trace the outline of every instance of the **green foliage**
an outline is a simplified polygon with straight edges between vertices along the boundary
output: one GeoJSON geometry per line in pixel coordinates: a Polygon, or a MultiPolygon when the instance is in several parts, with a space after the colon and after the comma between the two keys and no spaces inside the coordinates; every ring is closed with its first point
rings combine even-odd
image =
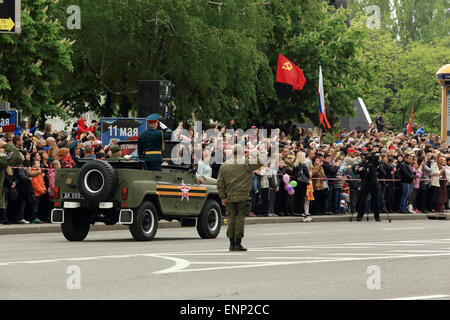
{"type": "Polygon", "coordinates": [[[55,0],[22,0],[22,33],[18,35],[0,34],[0,101],[9,101],[13,107],[23,110],[26,115],[34,115],[38,117],[43,113],[48,115],[61,114],[54,97],[56,86],[60,85],[60,69],[71,70],[72,66],[70,57],[71,47],[69,40],[62,37],[61,32],[62,27],[55,17],[55,0]]]}
{"type": "Polygon", "coordinates": [[[396,130],[400,130],[409,119],[412,107],[414,107],[414,122],[425,123],[428,129],[438,132],[440,126],[441,102],[441,90],[436,78],[436,72],[442,66],[448,63],[448,47],[450,43],[450,39],[446,38],[428,43],[421,41],[415,42],[404,48],[394,41],[389,34],[381,30],[373,30],[365,45],[367,49],[366,56],[373,61],[377,68],[377,78],[369,84],[369,89],[364,96],[369,112],[373,115],[379,112],[384,112],[386,121],[392,125],[396,130]]]}
{"type": "Polygon", "coordinates": [[[445,17],[444,10],[450,7],[450,2],[447,0],[429,0],[425,1],[411,0],[349,0],[349,5],[353,13],[362,12],[366,6],[373,5],[377,5],[381,10],[381,23],[382,29],[390,32],[395,39],[403,46],[419,41],[431,42],[438,38],[448,37],[450,22],[447,21],[450,16],[445,17]]]}
{"type": "MultiPolygon", "coordinates": [[[[66,79],[71,82],[70,91],[62,92],[66,104],[84,112],[87,102],[89,108],[100,111],[103,115],[120,114],[126,115],[129,110],[123,107],[125,101],[136,110],[138,98],[137,91],[138,81],[148,79],[172,80],[176,86],[177,118],[188,119],[193,112],[200,120],[219,119],[223,120],[232,115],[237,119],[246,120],[250,111],[256,110],[257,98],[264,100],[266,95],[260,96],[256,93],[266,89],[268,96],[273,82],[268,60],[261,51],[266,34],[272,27],[263,6],[240,0],[228,1],[221,6],[204,1],[166,0],[101,0],[97,1],[79,1],[82,14],[82,30],[66,31],[76,39],[74,59],[75,73],[66,75],[66,79]],[[107,103],[103,104],[100,96],[108,96],[107,103]]],[[[68,5],[72,1],[61,1],[61,7],[68,5]]]]}
{"type": "Polygon", "coordinates": [[[324,79],[325,102],[331,115],[332,122],[342,116],[349,116],[353,115],[352,103],[366,88],[367,81],[370,81],[371,70],[361,53],[361,42],[367,35],[367,31],[363,23],[355,23],[349,30],[345,24],[347,18],[345,9],[339,9],[335,14],[333,8],[322,2],[312,1],[302,1],[300,5],[295,1],[280,1],[273,1],[271,7],[274,24],[273,36],[267,54],[270,58],[273,73],[276,74],[277,55],[279,51],[299,66],[304,72],[307,81],[303,90],[294,92],[286,85],[276,84],[278,99],[271,104],[265,111],[272,119],[283,120],[291,119],[301,121],[308,117],[318,124],[318,98],[317,93],[320,64],[322,67],[324,79]]]}
{"type": "Polygon", "coordinates": [[[366,58],[376,69],[376,76],[373,81],[369,83],[369,88],[363,97],[370,112],[373,116],[379,112],[383,112],[386,120],[397,130],[401,130],[409,119],[412,107],[414,107],[414,121],[418,123],[425,123],[428,131],[440,132],[441,98],[441,89],[436,79],[436,71],[444,65],[449,63],[448,58],[450,40],[448,36],[450,24],[450,14],[444,19],[444,9],[450,7],[450,3],[446,0],[421,1],[409,0],[396,1],[384,0],[354,0],[349,2],[353,13],[362,12],[367,5],[378,5],[381,9],[381,30],[371,30],[363,45],[366,58]]]}
{"type": "MultiPolygon", "coordinates": [[[[264,122],[277,123],[288,119],[301,121],[307,116],[317,121],[317,93],[319,64],[322,65],[325,82],[326,99],[332,118],[353,113],[352,102],[365,88],[371,73],[369,64],[363,60],[361,45],[367,31],[361,22],[348,29],[345,24],[346,13],[343,9],[334,14],[331,7],[315,0],[295,1],[276,0],[256,2],[252,0],[231,0],[226,2],[173,0],[78,0],[82,15],[82,30],[66,30],[66,36],[77,40],[74,49],[73,61],[75,72],[64,75],[65,81],[60,92],[66,106],[78,113],[88,109],[98,111],[104,115],[127,115],[130,108],[136,110],[138,80],[149,79],[172,80],[176,86],[177,118],[188,120],[194,112],[199,120],[217,119],[223,122],[233,116],[239,126],[264,122]],[[290,87],[274,83],[278,53],[282,53],[304,70],[307,81],[304,91],[293,93],[290,87]]],[[[73,1],[65,0],[60,2],[62,19],[66,15],[64,9],[73,1]]]]}

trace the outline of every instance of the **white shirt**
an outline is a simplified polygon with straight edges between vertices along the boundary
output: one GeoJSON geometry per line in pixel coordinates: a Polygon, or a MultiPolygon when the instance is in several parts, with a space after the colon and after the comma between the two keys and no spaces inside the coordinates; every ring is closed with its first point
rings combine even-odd
{"type": "Polygon", "coordinates": [[[199,160],[197,170],[197,174],[204,175],[202,176],[208,177],[212,177],[212,169],[209,164],[201,160],[199,160]]]}

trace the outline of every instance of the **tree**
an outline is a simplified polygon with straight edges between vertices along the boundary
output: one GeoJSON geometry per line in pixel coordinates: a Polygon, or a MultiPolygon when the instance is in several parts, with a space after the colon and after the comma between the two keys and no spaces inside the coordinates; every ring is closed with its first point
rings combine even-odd
{"type": "Polygon", "coordinates": [[[426,42],[431,42],[436,38],[440,38],[448,36],[448,24],[446,25],[444,10],[450,7],[450,2],[447,0],[431,0],[426,1],[408,0],[350,0],[349,5],[354,13],[362,11],[370,5],[375,5],[379,7],[381,11],[381,27],[391,32],[393,38],[398,39],[399,43],[404,46],[416,41],[422,40],[426,42]]]}
{"type": "MultiPolygon", "coordinates": [[[[105,0],[92,1],[82,0],[80,4],[82,15],[82,30],[66,30],[66,36],[76,38],[73,57],[74,73],[67,73],[61,91],[65,105],[78,112],[89,109],[98,111],[103,115],[127,115],[130,105],[136,111],[138,80],[149,79],[172,80],[176,86],[176,116],[180,119],[190,119],[193,112],[199,120],[207,121],[211,119],[224,121],[232,116],[241,126],[256,122],[278,122],[286,119],[299,120],[317,115],[317,94],[318,68],[320,62],[324,70],[327,99],[333,117],[342,114],[350,115],[352,111],[352,102],[364,88],[369,70],[360,49],[366,31],[361,22],[348,29],[345,23],[347,11],[328,6],[324,3],[311,0],[303,1],[276,1],[231,0],[226,2],[183,0],[105,0]],[[307,74],[307,86],[303,92],[293,93],[287,88],[274,83],[277,61],[277,55],[280,51],[296,62],[307,74]]],[[[71,2],[66,0],[61,2],[61,14],[66,16],[64,8],[71,2]]]]}
{"type": "Polygon", "coordinates": [[[288,1],[280,0],[271,2],[270,10],[274,24],[273,34],[267,54],[270,58],[274,75],[276,71],[276,59],[279,51],[303,69],[307,81],[303,90],[294,92],[287,85],[276,84],[278,99],[273,101],[264,112],[271,118],[281,121],[288,120],[296,120],[300,121],[310,118],[318,125],[318,89],[319,65],[322,66],[324,78],[325,102],[331,115],[332,120],[336,121],[340,116],[353,116],[353,101],[365,91],[367,82],[371,79],[372,70],[361,50],[362,46],[362,41],[367,35],[367,30],[361,21],[353,20],[350,29],[345,23],[347,19],[347,10],[330,7],[325,3],[314,1],[288,1]]]}
{"type": "Polygon", "coordinates": [[[62,26],[55,17],[56,0],[22,0],[22,33],[18,35],[0,34],[0,46],[2,51],[0,55],[0,101],[9,101],[14,108],[22,110],[25,115],[32,115],[39,118],[43,115],[51,115],[62,114],[61,109],[57,105],[59,101],[55,100],[55,91],[60,82],[60,69],[71,70],[72,66],[70,56],[72,43],[61,35],[62,26]]]}
{"type": "Polygon", "coordinates": [[[437,132],[440,126],[441,102],[440,87],[436,79],[436,71],[448,62],[447,53],[450,39],[446,38],[427,43],[423,41],[417,41],[404,48],[395,41],[388,32],[381,30],[373,30],[365,43],[367,60],[372,60],[377,69],[375,80],[369,84],[369,89],[364,97],[369,110],[372,114],[380,112],[384,113],[386,120],[398,130],[402,128],[407,120],[412,107],[414,106],[414,121],[425,123],[428,128],[437,132]]]}
{"type": "MultiPolygon", "coordinates": [[[[273,82],[268,60],[260,50],[264,45],[265,34],[271,30],[271,23],[264,10],[264,5],[248,1],[237,0],[218,3],[212,1],[160,0],[101,0],[97,1],[80,1],[82,16],[82,30],[66,31],[77,40],[74,50],[75,73],[65,75],[68,82],[61,91],[66,105],[82,110],[89,108],[98,110],[103,115],[117,114],[124,102],[136,111],[138,81],[148,79],[170,80],[176,84],[176,116],[180,119],[190,119],[193,112],[201,120],[217,119],[224,120],[232,115],[244,123],[250,111],[258,114],[257,99],[265,99],[256,93],[267,89],[273,82]]],[[[70,1],[62,1],[61,6],[69,5],[70,1]]],[[[265,95],[271,95],[270,89],[265,95]]],[[[127,113],[127,108],[121,108],[127,113]]]]}

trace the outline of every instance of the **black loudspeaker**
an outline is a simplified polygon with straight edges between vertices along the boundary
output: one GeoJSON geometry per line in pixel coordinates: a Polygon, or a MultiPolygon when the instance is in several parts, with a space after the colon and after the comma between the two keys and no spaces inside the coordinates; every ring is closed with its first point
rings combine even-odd
{"type": "Polygon", "coordinates": [[[162,114],[161,110],[160,97],[160,81],[146,80],[142,80],[144,81],[139,81],[139,92],[138,113],[138,117],[142,117],[144,118],[153,113],[162,114]]]}
{"type": "Polygon", "coordinates": [[[156,113],[160,114],[162,119],[167,119],[173,117],[173,103],[172,90],[174,86],[171,81],[155,80],[140,80],[139,83],[139,96],[138,113],[138,117],[146,117],[152,113],[156,113]]]}

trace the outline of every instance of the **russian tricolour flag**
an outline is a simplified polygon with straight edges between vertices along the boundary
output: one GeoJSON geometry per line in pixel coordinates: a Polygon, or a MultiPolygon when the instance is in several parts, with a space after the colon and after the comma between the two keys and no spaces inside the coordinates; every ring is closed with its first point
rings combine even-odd
{"type": "Polygon", "coordinates": [[[323,78],[321,66],[320,65],[319,78],[319,119],[321,124],[326,128],[327,125],[328,129],[332,128],[331,127],[327,119],[326,112],[325,102],[324,99],[324,95],[323,78]]]}

